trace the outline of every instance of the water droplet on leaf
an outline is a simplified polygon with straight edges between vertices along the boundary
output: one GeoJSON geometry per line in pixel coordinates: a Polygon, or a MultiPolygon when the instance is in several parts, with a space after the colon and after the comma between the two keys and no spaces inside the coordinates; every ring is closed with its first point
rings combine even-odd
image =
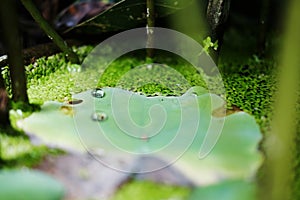
{"type": "Polygon", "coordinates": [[[93,97],[99,98],[103,98],[105,96],[105,92],[101,89],[99,88],[97,88],[93,90],[92,91],[91,93],[93,97]]]}
{"type": "Polygon", "coordinates": [[[98,121],[103,121],[107,119],[108,117],[106,113],[102,112],[96,112],[94,113],[93,113],[91,117],[93,119],[91,120],[98,121]]]}

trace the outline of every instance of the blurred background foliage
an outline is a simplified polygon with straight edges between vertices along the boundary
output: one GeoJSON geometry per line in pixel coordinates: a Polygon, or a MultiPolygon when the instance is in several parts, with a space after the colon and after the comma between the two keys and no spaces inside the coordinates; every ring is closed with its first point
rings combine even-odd
{"type": "MultiPolygon", "coordinates": [[[[62,1],[56,0],[33,0],[46,20],[58,30],[65,39],[78,39],[85,42],[96,43],[117,32],[131,28],[145,26],[145,11],[141,10],[145,7],[145,1],[130,0],[122,1],[108,1],[86,0],[77,1],[71,0],[66,0],[62,1]],[[73,27],[83,22],[87,22],[83,29],[73,27]],[[95,20],[90,22],[86,20],[98,15],[95,20]],[[98,29],[93,24],[98,21],[98,29]]],[[[248,56],[254,54],[265,54],[272,55],[274,49],[273,44],[277,42],[279,34],[282,32],[283,18],[287,1],[271,0],[262,0],[246,1],[242,3],[237,0],[231,0],[230,10],[226,24],[224,36],[224,47],[219,47],[223,49],[224,59],[228,58],[230,52],[239,52],[239,59],[241,55],[248,56]]],[[[156,25],[160,27],[165,27],[174,29],[189,34],[197,40],[201,41],[209,35],[208,26],[206,19],[207,0],[191,1],[193,0],[184,0],[170,1],[157,1],[157,16],[156,25]]],[[[51,41],[39,27],[19,1],[17,1],[19,17],[18,23],[22,38],[22,47],[26,48],[51,41]]],[[[4,54],[4,48],[0,46],[0,54],[4,54]]]]}

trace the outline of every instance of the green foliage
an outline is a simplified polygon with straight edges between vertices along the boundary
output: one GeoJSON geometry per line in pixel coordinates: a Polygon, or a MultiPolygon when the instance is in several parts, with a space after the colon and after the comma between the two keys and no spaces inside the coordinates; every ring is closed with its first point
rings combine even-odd
{"type": "MultiPolygon", "coordinates": [[[[28,90],[30,102],[34,104],[41,104],[47,100],[56,100],[63,101],[65,97],[70,99],[71,90],[69,86],[73,84],[70,80],[70,74],[81,70],[81,65],[73,64],[68,61],[63,53],[59,53],[48,57],[42,57],[38,59],[32,64],[25,66],[27,81],[28,90]]],[[[86,56],[92,49],[92,46],[84,46],[82,47],[74,47],[73,49],[78,55],[80,60],[83,60],[86,56]]],[[[10,95],[11,95],[11,86],[9,70],[8,66],[1,68],[1,73],[5,81],[5,84],[10,95]]]]}
{"type": "MultiPolygon", "coordinates": [[[[21,109],[19,110],[23,110],[21,111],[25,113],[29,113],[29,114],[33,112],[41,110],[40,109],[40,105],[38,104],[28,104],[20,101],[18,102],[12,102],[12,104],[11,109],[16,110],[21,109]]],[[[23,116],[25,117],[28,115],[23,116]]]]}
{"type": "MultiPolygon", "coordinates": [[[[26,70],[28,86],[28,94],[31,103],[41,104],[43,102],[49,100],[54,100],[63,101],[71,98],[71,93],[83,91],[90,88],[88,79],[90,78],[93,71],[83,70],[81,66],[69,63],[66,59],[64,55],[61,53],[44,58],[37,59],[35,63],[26,66],[26,70]],[[82,85],[77,83],[81,81],[79,80],[84,80],[82,85]]],[[[134,81],[130,80],[129,81],[121,80],[120,79],[125,73],[133,68],[153,61],[152,59],[145,62],[144,58],[137,57],[137,59],[131,55],[125,55],[112,63],[102,76],[98,86],[101,87],[107,86],[114,87],[117,85],[136,92],[141,92],[150,96],[157,95],[181,95],[190,88],[190,86],[205,86],[202,76],[194,67],[184,61],[173,55],[165,56],[159,56],[155,58],[155,63],[164,63],[176,70],[185,77],[188,82],[188,85],[177,86],[175,81],[172,88],[179,88],[176,90],[166,90],[158,84],[146,85],[143,87],[136,87],[134,81]]],[[[92,46],[85,46],[78,48],[74,48],[74,50],[82,60],[92,49],[92,46]]],[[[2,73],[9,86],[9,76],[8,71],[5,67],[2,72],[2,73]]],[[[157,79],[161,77],[167,77],[168,74],[157,73],[157,79]]]]}
{"type": "Polygon", "coordinates": [[[31,167],[37,164],[47,155],[56,155],[64,153],[60,150],[56,149],[49,149],[48,147],[44,146],[36,146],[32,144],[31,143],[28,138],[27,138],[23,135],[15,136],[7,135],[2,132],[0,134],[1,147],[0,151],[2,154],[2,158],[5,162],[4,168],[5,167],[6,168],[27,167],[31,167]]]}
{"type": "Polygon", "coordinates": [[[6,86],[6,90],[7,90],[9,96],[13,96],[11,94],[11,84],[9,71],[9,67],[7,66],[3,67],[1,69],[1,76],[3,77],[5,86],[6,86]]]}
{"type": "MultiPolygon", "coordinates": [[[[31,102],[40,104],[41,103],[48,100],[53,100],[64,101],[71,98],[71,94],[87,90],[93,87],[93,77],[95,73],[95,68],[91,67],[87,68],[67,62],[62,54],[57,54],[46,58],[40,58],[34,64],[27,66],[28,82],[28,94],[31,102]]],[[[135,80],[127,79],[121,79],[126,73],[134,68],[138,69],[140,67],[151,61],[149,60],[145,62],[144,58],[139,57],[135,57],[130,54],[122,57],[111,63],[102,75],[97,86],[102,87],[113,87],[117,86],[137,92],[141,92],[150,96],[159,95],[181,95],[192,86],[198,85],[205,87],[205,82],[203,81],[202,74],[189,64],[183,60],[181,60],[173,55],[167,57],[168,59],[164,58],[163,56],[156,58],[155,63],[164,63],[178,72],[188,81],[185,85],[178,86],[176,80],[169,83],[172,90],[167,89],[162,85],[154,83],[143,86],[137,86],[135,80]]],[[[90,52],[92,47],[91,46],[87,46],[76,49],[75,50],[82,58],[90,52]]],[[[157,68],[155,76],[152,79],[160,80],[168,77],[170,73],[165,74],[157,68]]],[[[148,71],[144,66],[135,77],[139,76],[148,71]]]]}
{"type": "Polygon", "coordinates": [[[273,95],[276,88],[274,77],[272,75],[258,74],[251,74],[247,76],[242,76],[238,74],[234,74],[225,78],[226,95],[227,99],[227,105],[229,109],[234,105],[238,107],[244,111],[249,113],[255,116],[257,121],[262,127],[266,127],[268,122],[266,120],[270,119],[272,113],[272,109],[273,95]]]}
{"type": "MultiPolygon", "coordinates": [[[[72,64],[67,61],[63,53],[60,53],[46,58],[44,57],[37,59],[35,63],[26,66],[28,89],[28,93],[30,102],[40,104],[48,100],[54,100],[63,101],[71,98],[72,88],[73,90],[75,81],[72,81],[72,78],[76,78],[76,73],[81,71],[81,66],[76,64],[72,64]]],[[[74,48],[74,50],[79,56],[81,60],[92,50],[92,46],[83,46],[85,47],[74,48]]],[[[90,77],[88,73],[85,77],[86,78],[90,77]]]]}
{"type": "Polygon", "coordinates": [[[189,188],[180,187],[165,185],[144,181],[134,181],[128,183],[121,187],[119,191],[109,200],[125,200],[134,199],[153,200],[164,200],[168,199],[185,200],[188,196],[190,192],[189,188]]]}
{"type": "Polygon", "coordinates": [[[202,44],[203,46],[203,51],[207,53],[208,54],[209,54],[211,49],[215,50],[215,52],[218,48],[218,41],[212,42],[211,40],[211,36],[210,38],[209,36],[205,38],[202,43],[204,44],[202,44]]]}
{"type": "Polygon", "coordinates": [[[234,106],[236,106],[244,111],[253,115],[260,126],[261,130],[265,133],[269,127],[272,114],[274,97],[275,92],[277,88],[277,84],[276,75],[273,69],[276,67],[276,63],[274,61],[266,59],[261,59],[254,55],[253,57],[242,63],[230,63],[228,62],[220,64],[219,67],[223,75],[223,79],[226,90],[226,96],[227,106],[230,110],[234,106]]]}
{"type": "Polygon", "coordinates": [[[70,65],[67,60],[66,60],[64,55],[60,53],[61,54],[57,54],[47,57],[48,58],[43,57],[36,60],[34,63],[27,66],[25,67],[28,80],[34,79],[38,79],[49,75],[54,72],[58,69],[63,69],[67,68],[67,65],[70,65]]]}
{"type": "Polygon", "coordinates": [[[40,172],[35,171],[19,170],[18,171],[14,170],[10,171],[6,170],[2,170],[0,173],[0,199],[11,200],[21,199],[24,200],[58,200],[63,199],[64,193],[64,189],[62,185],[51,177],[47,175],[40,172]]]}
{"type": "Polygon", "coordinates": [[[112,63],[109,66],[102,75],[98,85],[100,87],[120,87],[135,92],[139,92],[148,96],[155,96],[159,95],[166,96],[179,96],[183,94],[192,86],[199,86],[206,87],[206,84],[203,79],[203,74],[195,69],[193,66],[182,59],[171,54],[166,54],[166,52],[155,51],[160,56],[156,56],[154,60],[149,59],[145,61],[143,58],[135,57],[130,54],[123,56],[112,63]],[[160,67],[159,65],[147,66],[147,63],[164,63],[160,67]],[[178,76],[172,78],[173,74],[178,74],[178,76]],[[146,76],[143,74],[149,74],[146,76]]]}

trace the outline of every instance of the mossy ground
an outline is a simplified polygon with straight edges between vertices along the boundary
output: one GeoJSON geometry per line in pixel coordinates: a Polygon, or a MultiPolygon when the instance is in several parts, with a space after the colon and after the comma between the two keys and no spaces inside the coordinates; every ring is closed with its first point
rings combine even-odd
{"type": "MultiPolygon", "coordinates": [[[[32,167],[39,163],[45,155],[58,155],[63,153],[64,152],[58,149],[49,149],[48,147],[44,146],[35,146],[30,142],[26,136],[22,135],[16,135],[14,136],[7,134],[7,131],[3,130],[0,131],[1,150],[1,154],[2,158],[5,162],[4,168],[15,168],[32,167]]],[[[16,133],[19,134],[21,133],[16,133]]]]}
{"type": "MultiPolygon", "coordinates": [[[[226,61],[221,62],[219,66],[226,91],[226,96],[227,106],[229,109],[235,106],[248,113],[254,116],[260,126],[263,134],[268,130],[272,112],[272,107],[273,97],[276,90],[276,80],[273,72],[276,64],[273,60],[261,60],[256,55],[249,59],[238,62],[231,63],[226,61]]],[[[38,59],[35,63],[26,67],[28,80],[28,92],[31,103],[36,103],[40,104],[45,101],[50,100],[64,101],[71,98],[72,93],[83,91],[93,86],[94,70],[84,69],[79,65],[75,65],[67,62],[63,54],[58,54],[50,57],[38,59]]],[[[135,87],[135,84],[126,79],[119,81],[121,77],[136,66],[139,66],[145,62],[141,57],[134,57],[130,54],[122,57],[113,63],[103,73],[100,80],[97,84],[100,87],[113,87],[117,86],[137,92],[143,93],[147,95],[181,95],[191,86],[201,86],[206,87],[202,74],[196,70],[183,60],[179,59],[166,59],[158,57],[157,63],[166,63],[182,75],[187,80],[186,84],[179,84],[171,81],[171,89],[162,84],[153,83],[135,87]]],[[[25,136],[17,136],[13,137],[1,132],[0,137],[2,145],[2,157],[6,160],[12,160],[18,166],[22,165],[31,166],[40,161],[43,156],[50,153],[56,154],[61,152],[57,150],[52,150],[43,146],[39,147],[33,146],[25,136]]],[[[166,186],[154,191],[154,187],[152,183],[144,182],[132,182],[122,188],[114,199],[132,199],[133,197],[129,195],[134,190],[135,195],[146,197],[148,193],[160,195],[158,199],[165,199],[171,197],[166,195],[178,194],[178,198],[184,198],[189,191],[185,189],[166,186]]],[[[75,49],[82,59],[91,51],[92,47],[88,46],[75,49]]],[[[169,74],[159,74],[159,71],[156,77],[150,77],[153,79],[162,79],[169,74]]],[[[4,77],[9,76],[5,72],[4,77]]]]}

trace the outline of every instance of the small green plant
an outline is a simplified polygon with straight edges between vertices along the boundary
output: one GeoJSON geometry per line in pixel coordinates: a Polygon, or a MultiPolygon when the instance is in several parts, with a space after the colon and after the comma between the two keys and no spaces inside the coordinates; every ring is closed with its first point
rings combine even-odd
{"type": "Polygon", "coordinates": [[[210,36],[207,37],[202,41],[203,49],[201,53],[200,54],[204,51],[204,53],[205,51],[208,55],[211,49],[212,49],[216,51],[218,48],[218,40],[217,40],[214,42],[213,43],[210,36]]]}

